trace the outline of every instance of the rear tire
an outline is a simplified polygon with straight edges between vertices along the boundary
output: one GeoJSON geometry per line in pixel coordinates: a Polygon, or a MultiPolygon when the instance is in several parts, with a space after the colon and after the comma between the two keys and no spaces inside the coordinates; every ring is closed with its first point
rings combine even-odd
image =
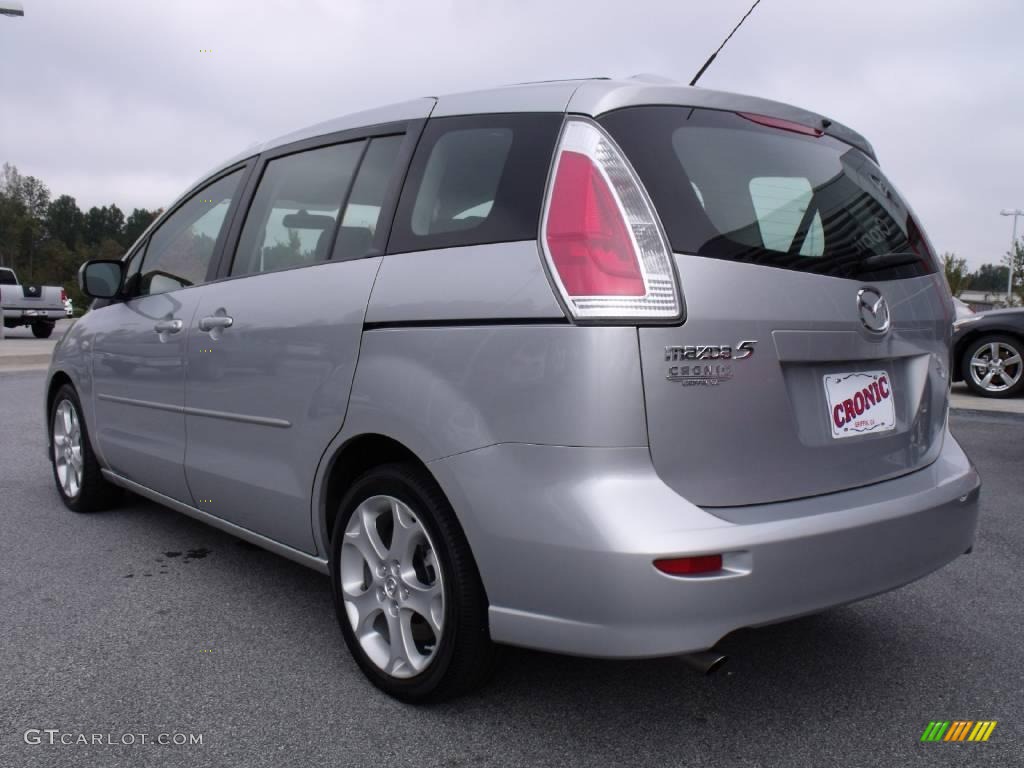
{"type": "Polygon", "coordinates": [[[961,369],[963,380],[971,391],[983,397],[996,398],[1014,397],[1024,392],[1024,343],[1012,336],[992,334],[979,337],[968,344],[964,351],[961,363],[961,369]]]}
{"type": "Polygon", "coordinates": [[[50,458],[56,487],[65,506],[77,513],[89,513],[99,511],[113,506],[119,498],[121,491],[103,478],[100,466],[91,446],[79,399],[74,388],[65,383],[58,391],[51,408],[49,420],[51,445],[50,458]]]}
{"type": "Polygon", "coordinates": [[[34,337],[42,339],[49,338],[54,330],[54,325],[51,323],[38,322],[32,323],[31,327],[34,337]]]}
{"type": "Polygon", "coordinates": [[[397,699],[411,703],[431,703],[461,695],[485,683],[493,667],[494,650],[489,636],[486,595],[468,543],[451,507],[438,485],[424,469],[413,464],[390,464],[373,468],[359,478],[342,500],[331,540],[330,559],[331,582],[337,615],[346,644],[359,667],[375,686],[397,699]],[[401,539],[394,533],[400,525],[401,539]]]}

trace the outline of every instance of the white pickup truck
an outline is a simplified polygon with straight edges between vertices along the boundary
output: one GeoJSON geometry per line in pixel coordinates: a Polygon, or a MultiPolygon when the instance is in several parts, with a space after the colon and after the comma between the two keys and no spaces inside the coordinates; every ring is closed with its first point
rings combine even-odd
{"type": "Polygon", "coordinates": [[[52,333],[56,320],[66,316],[65,306],[66,292],[61,286],[20,285],[14,270],[0,266],[0,307],[5,328],[30,325],[35,338],[48,338],[52,333]]]}

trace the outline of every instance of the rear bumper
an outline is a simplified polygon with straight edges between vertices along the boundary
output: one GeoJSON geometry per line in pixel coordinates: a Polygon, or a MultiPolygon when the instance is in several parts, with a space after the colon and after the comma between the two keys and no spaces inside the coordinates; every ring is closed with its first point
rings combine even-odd
{"type": "Polygon", "coordinates": [[[55,321],[66,317],[66,313],[64,308],[56,309],[38,309],[16,308],[7,307],[2,310],[3,318],[6,322],[16,321],[26,325],[36,321],[45,320],[55,321]]]}
{"type": "Polygon", "coordinates": [[[980,477],[953,437],[947,433],[941,455],[931,466],[907,476],[850,491],[744,509],[739,517],[766,521],[736,525],[688,503],[656,477],[646,448],[600,449],[509,444],[493,446],[433,462],[431,468],[456,508],[475,554],[490,601],[491,635],[496,641],[558,652],[600,657],[651,657],[709,648],[734,629],[780,621],[891,590],[938,569],[973,546],[977,518],[980,477]],[[657,557],[726,553],[726,573],[683,579],[660,574],[651,563],[657,557]]]}

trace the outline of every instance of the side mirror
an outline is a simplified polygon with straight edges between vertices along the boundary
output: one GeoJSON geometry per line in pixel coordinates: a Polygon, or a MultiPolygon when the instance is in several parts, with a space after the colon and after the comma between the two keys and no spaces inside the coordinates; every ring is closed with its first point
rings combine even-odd
{"type": "Polygon", "coordinates": [[[101,299],[110,299],[116,297],[119,293],[122,285],[124,273],[124,264],[120,261],[95,260],[86,262],[80,269],[78,275],[79,287],[84,294],[92,298],[101,299]]]}

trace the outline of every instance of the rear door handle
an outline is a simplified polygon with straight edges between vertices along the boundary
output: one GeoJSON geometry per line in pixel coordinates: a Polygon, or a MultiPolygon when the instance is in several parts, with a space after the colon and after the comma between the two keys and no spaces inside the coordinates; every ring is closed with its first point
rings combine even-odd
{"type": "Polygon", "coordinates": [[[230,328],[233,324],[233,318],[226,315],[215,315],[202,318],[199,322],[199,330],[207,332],[219,329],[223,329],[230,328]]]}
{"type": "Polygon", "coordinates": [[[177,333],[181,331],[184,325],[183,321],[178,319],[159,320],[154,326],[154,331],[160,334],[166,334],[177,333]]]}

